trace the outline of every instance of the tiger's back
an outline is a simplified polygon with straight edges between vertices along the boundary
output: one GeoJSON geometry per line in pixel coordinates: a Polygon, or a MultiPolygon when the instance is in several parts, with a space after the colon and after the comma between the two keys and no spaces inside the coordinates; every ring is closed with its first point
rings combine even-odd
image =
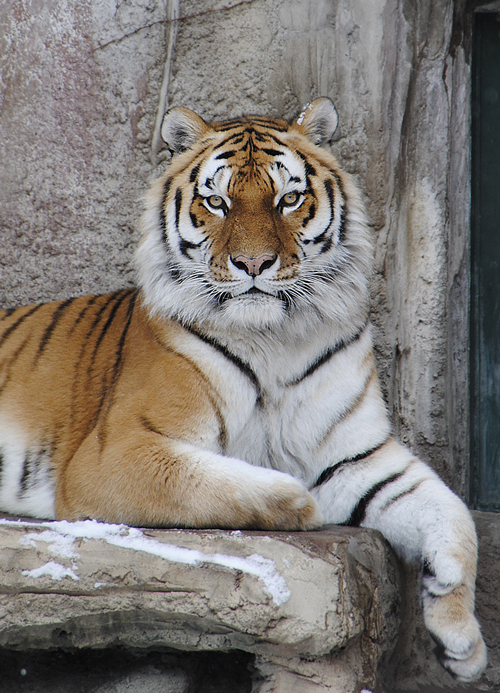
{"type": "Polygon", "coordinates": [[[93,426],[112,395],[113,385],[119,374],[125,338],[137,292],[132,289],[109,295],[83,297],[0,312],[0,449],[1,467],[0,506],[8,512],[55,518],[54,499],[57,470],[66,464],[93,426]]]}

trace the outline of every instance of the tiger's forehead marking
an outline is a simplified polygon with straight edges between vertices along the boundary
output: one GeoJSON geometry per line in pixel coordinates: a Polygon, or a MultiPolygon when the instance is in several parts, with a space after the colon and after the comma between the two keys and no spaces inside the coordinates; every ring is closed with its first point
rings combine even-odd
{"type": "Polygon", "coordinates": [[[205,162],[197,170],[198,189],[202,193],[227,195],[230,184],[234,184],[237,177],[244,181],[252,178],[279,193],[293,188],[303,192],[307,184],[307,170],[302,157],[293,151],[279,139],[267,132],[251,127],[246,127],[243,131],[238,130],[233,136],[224,138],[223,142],[216,144],[205,162]],[[223,144],[228,148],[220,151],[223,144]]]}

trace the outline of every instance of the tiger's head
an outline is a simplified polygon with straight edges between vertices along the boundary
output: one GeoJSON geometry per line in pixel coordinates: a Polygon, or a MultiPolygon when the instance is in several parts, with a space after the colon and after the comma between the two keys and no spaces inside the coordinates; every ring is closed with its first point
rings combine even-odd
{"type": "Polygon", "coordinates": [[[336,160],[326,148],[337,127],[337,113],[329,98],[313,100],[293,123],[254,116],[209,124],[187,108],[173,108],[164,115],[162,137],[174,155],[165,174],[154,184],[146,200],[146,209],[142,223],[144,236],[136,257],[146,303],[152,312],[190,324],[211,324],[222,329],[232,328],[268,329],[298,318],[309,327],[326,320],[353,325],[365,321],[368,309],[368,281],[371,269],[372,245],[360,196],[348,175],[341,171],[336,160]]]}

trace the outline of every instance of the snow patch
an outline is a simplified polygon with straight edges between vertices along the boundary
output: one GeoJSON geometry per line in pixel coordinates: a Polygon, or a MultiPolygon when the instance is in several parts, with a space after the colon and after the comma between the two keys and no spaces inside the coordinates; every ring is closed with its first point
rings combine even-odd
{"type": "Polygon", "coordinates": [[[53,562],[49,562],[36,569],[22,571],[23,575],[28,577],[37,578],[44,576],[48,576],[55,580],[61,580],[66,577],[70,577],[74,580],[79,580],[79,577],[75,574],[73,570],[61,564],[53,562]]]}
{"type": "MultiPolygon", "coordinates": [[[[205,554],[200,551],[163,543],[145,536],[141,530],[124,525],[110,524],[89,520],[73,522],[64,521],[44,522],[40,523],[8,520],[2,519],[0,525],[44,529],[40,533],[33,532],[20,539],[21,544],[36,547],[38,541],[49,543],[48,550],[55,555],[71,559],[73,563],[80,555],[75,551],[73,543],[75,539],[90,540],[102,540],[119,547],[155,555],[165,560],[188,565],[213,564],[255,576],[262,581],[266,590],[271,596],[275,604],[280,605],[289,600],[291,594],[284,579],[277,571],[274,561],[255,553],[245,558],[223,554],[205,554]]],[[[79,579],[72,570],[56,563],[49,563],[33,571],[22,572],[31,577],[47,575],[57,580],[67,577],[79,579]]]]}
{"type": "Polygon", "coordinates": [[[64,558],[75,559],[80,555],[74,551],[74,538],[70,536],[64,535],[56,531],[47,530],[40,533],[30,533],[18,540],[20,544],[30,546],[36,549],[36,542],[39,541],[50,544],[47,548],[50,553],[64,558]]]}

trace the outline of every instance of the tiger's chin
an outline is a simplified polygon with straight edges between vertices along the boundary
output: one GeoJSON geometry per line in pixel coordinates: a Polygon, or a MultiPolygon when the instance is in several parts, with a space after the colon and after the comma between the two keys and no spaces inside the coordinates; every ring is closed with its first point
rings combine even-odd
{"type": "Polygon", "coordinates": [[[261,293],[257,294],[247,294],[227,299],[216,313],[210,316],[210,320],[220,328],[242,327],[254,329],[272,329],[282,324],[286,317],[285,306],[279,298],[261,293]]]}

